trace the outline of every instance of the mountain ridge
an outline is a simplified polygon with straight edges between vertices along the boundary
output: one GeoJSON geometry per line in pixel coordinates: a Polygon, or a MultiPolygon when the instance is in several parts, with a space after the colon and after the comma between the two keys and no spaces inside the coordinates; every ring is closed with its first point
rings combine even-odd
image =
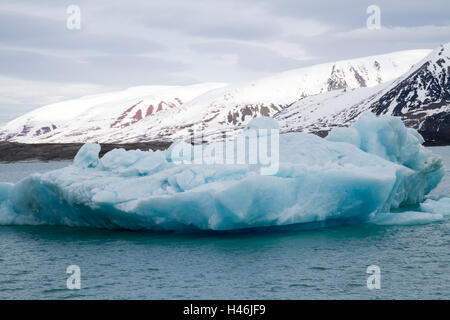
{"type": "Polygon", "coordinates": [[[323,135],[334,127],[339,126],[347,126],[359,117],[364,111],[370,111],[378,115],[390,115],[400,117],[407,126],[418,130],[424,137],[428,144],[450,144],[450,44],[443,44],[417,63],[415,67],[397,79],[370,89],[363,88],[347,93],[343,90],[334,93],[334,99],[330,99],[325,95],[319,95],[299,100],[274,117],[281,122],[280,126],[283,131],[306,131],[323,135]],[[332,106],[337,103],[338,107],[332,106]]]}
{"type": "MultiPolygon", "coordinates": [[[[364,111],[369,110],[379,114],[390,113],[381,107],[388,99],[382,93],[408,78],[414,84],[413,76],[433,55],[438,56],[437,50],[411,50],[321,64],[287,71],[253,81],[239,84],[210,83],[187,86],[142,86],[108,94],[92,95],[39,108],[0,127],[0,140],[25,143],[78,143],[91,142],[114,143],[130,143],[154,141],[172,141],[178,139],[201,141],[210,141],[222,138],[225,133],[237,133],[253,118],[259,116],[270,116],[280,121],[281,132],[304,131],[324,135],[333,127],[348,125],[364,111]],[[384,99],[378,107],[369,108],[383,95],[384,99]],[[53,116],[49,110],[54,110],[57,115],[53,116]]],[[[437,126],[443,129],[448,122],[447,113],[432,122],[431,114],[422,125],[433,131],[439,121],[443,123],[437,126]]],[[[447,66],[448,58],[445,53],[444,57],[432,60],[441,68],[447,66]]],[[[422,81],[427,82],[427,77],[421,77],[422,81]]]]}

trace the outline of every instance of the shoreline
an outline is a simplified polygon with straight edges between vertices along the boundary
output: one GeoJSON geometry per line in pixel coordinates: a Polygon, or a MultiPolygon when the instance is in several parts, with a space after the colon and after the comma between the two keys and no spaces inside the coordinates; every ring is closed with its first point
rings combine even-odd
{"type": "MultiPolygon", "coordinates": [[[[4,141],[0,141],[0,163],[30,163],[41,162],[64,161],[71,161],[84,143],[56,143],[34,144],[28,144],[4,141]]],[[[123,144],[118,144],[100,143],[101,147],[100,156],[116,148],[122,148],[126,150],[135,150],[139,149],[145,151],[150,149],[155,150],[164,150],[168,148],[172,142],[166,141],[154,141],[152,142],[131,143],[123,144]]],[[[433,147],[450,146],[449,143],[438,141],[426,141],[423,145],[426,147],[433,147]]]]}
{"type": "MultiPolygon", "coordinates": [[[[84,143],[56,143],[52,144],[48,143],[44,144],[28,144],[0,141],[0,163],[8,163],[19,162],[26,163],[60,161],[69,161],[73,159],[83,144],[84,143]]],[[[165,150],[170,146],[171,142],[161,141],[155,141],[151,142],[122,144],[106,144],[100,143],[101,147],[100,156],[116,148],[123,148],[127,150],[150,150],[165,150]]]]}

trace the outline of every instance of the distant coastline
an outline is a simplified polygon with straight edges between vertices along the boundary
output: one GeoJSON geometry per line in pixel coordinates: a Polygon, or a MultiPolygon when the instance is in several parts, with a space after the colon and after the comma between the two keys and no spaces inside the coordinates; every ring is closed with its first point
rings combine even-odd
{"type": "MultiPolygon", "coordinates": [[[[0,163],[19,162],[39,162],[72,160],[83,143],[56,143],[28,144],[4,141],[0,141],[0,163]]],[[[135,150],[139,149],[145,151],[150,149],[155,150],[165,150],[173,143],[169,141],[153,141],[151,142],[147,142],[120,144],[107,144],[101,143],[101,149],[100,156],[116,148],[123,148],[127,150],[135,150]]],[[[425,141],[424,146],[450,146],[450,141],[441,139],[435,140],[429,138],[425,141]]],[[[328,132],[321,131],[313,133],[324,138],[328,132]]]]}
{"type": "MultiPolygon", "coordinates": [[[[65,143],[43,144],[27,144],[12,142],[0,141],[0,162],[4,163],[13,162],[55,161],[72,160],[82,145],[82,143],[65,143]]],[[[113,149],[119,148],[123,148],[127,150],[133,150],[137,149],[144,150],[166,150],[172,142],[158,141],[153,142],[122,144],[101,144],[101,149],[100,156],[113,149]]]]}

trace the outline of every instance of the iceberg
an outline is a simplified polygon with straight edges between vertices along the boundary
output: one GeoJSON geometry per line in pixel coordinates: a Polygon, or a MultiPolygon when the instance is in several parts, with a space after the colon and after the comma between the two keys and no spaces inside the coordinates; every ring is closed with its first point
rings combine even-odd
{"type": "MultiPolygon", "coordinates": [[[[135,230],[229,230],[319,223],[323,226],[339,223],[404,222],[408,211],[403,208],[415,207],[424,212],[415,218],[421,221],[429,217],[433,220],[442,216],[449,204],[447,200],[426,200],[426,196],[442,179],[444,170],[441,158],[422,146],[423,139],[415,130],[406,128],[400,119],[387,116],[379,117],[367,112],[350,128],[335,128],[326,139],[314,135],[296,132],[279,135],[278,171],[271,175],[262,175],[259,170],[261,164],[220,164],[212,161],[201,163],[190,161],[193,154],[185,154],[176,159],[172,155],[176,146],[195,147],[179,141],[166,151],[148,151],[116,149],[99,158],[100,145],[87,143],[81,148],[70,166],[42,174],[34,174],[15,184],[0,183],[0,225],[58,225],[135,230]]],[[[278,128],[270,119],[251,121],[249,129],[265,127],[271,130],[278,128]]],[[[218,142],[200,147],[206,149],[219,149],[224,146],[218,142]]],[[[259,135],[249,136],[247,140],[260,139],[259,135]]]]}

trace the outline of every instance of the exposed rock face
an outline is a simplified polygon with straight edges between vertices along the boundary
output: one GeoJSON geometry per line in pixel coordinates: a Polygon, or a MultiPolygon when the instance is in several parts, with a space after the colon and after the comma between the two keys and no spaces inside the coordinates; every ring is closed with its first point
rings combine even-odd
{"type": "Polygon", "coordinates": [[[428,145],[450,145],[450,111],[435,114],[428,117],[422,122],[419,132],[421,133],[428,145]]]}
{"type": "Polygon", "coordinates": [[[378,115],[383,114],[389,114],[401,117],[405,124],[410,127],[417,129],[431,142],[446,141],[450,141],[450,131],[449,133],[450,120],[449,116],[450,110],[450,45],[446,44],[441,46],[430,55],[426,61],[411,72],[403,79],[394,85],[393,88],[384,93],[378,100],[371,104],[371,110],[378,115]]]}
{"type": "Polygon", "coordinates": [[[345,73],[341,70],[336,68],[336,65],[333,65],[333,66],[330,77],[327,82],[328,86],[328,88],[327,86],[328,91],[340,89],[348,88],[348,85],[345,79],[345,73]]]}

